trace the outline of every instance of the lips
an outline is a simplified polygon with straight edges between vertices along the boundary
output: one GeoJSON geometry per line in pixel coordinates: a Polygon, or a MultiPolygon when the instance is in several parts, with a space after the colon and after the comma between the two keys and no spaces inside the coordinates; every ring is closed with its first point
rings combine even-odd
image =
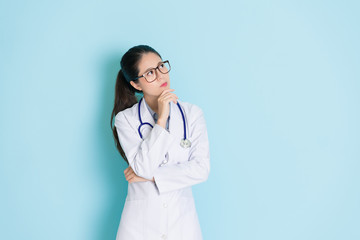
{"type": "Polygon", "coordinates": [[[159,87],[163,87],[167,86],[167,82],[165,82],[159,87]]]}

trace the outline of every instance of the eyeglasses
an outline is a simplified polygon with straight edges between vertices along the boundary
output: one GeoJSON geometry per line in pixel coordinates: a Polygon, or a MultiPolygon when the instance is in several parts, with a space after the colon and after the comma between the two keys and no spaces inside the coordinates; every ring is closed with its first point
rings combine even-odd
{"type": "Polygon", "coordinates": [[[137,77],[134,79],[132,80],[134,81],[142,77],[143,77],[147,80],[146,81],[150,83],[156,80],[157,76],[156,74],[156,70],[157,68],[160,72],[160,73],[164,74],[168,73],[171,69],[171,68],[170,64],[168,60],[167,60],[157,64],[159,65],[155,68],[152,68],[147,71],[142,75],[137,77]]]}

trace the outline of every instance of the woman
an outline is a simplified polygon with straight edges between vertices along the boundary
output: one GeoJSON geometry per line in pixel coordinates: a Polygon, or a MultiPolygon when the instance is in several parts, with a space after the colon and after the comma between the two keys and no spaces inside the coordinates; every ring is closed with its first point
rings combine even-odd
{"type": "Polygon", "coordinates": [[[202,110],[196,105],[180,101],[170,87],[169,71],[171,70],[169,61],[163,61],[159,53],[149,46],[140,45],[131,48],[123,56],[120,63],[121,67],[116,80],[114,109],[111,118],[111,127],[115,115],[115,122],[112,128],[117,148],[122,156],[129,166],[124,172],[128,185],[128,191],[117,234],[117,240],[148,240],[152,239],[187,240],[202,240],[202,235],[192,193],[191,186],[207,180],[210,169],[210,161],[208,137],[204,118],[202,110]],[[135,93],[143,93],[143,97],[138,103],[135,93]]]}

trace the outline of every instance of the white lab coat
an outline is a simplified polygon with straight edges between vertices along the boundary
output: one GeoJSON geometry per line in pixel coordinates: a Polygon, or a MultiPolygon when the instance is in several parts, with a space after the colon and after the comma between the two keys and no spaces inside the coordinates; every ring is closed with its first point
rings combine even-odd
{"type": "Polygon", "coordinates": [[[193,197],[191,186],[207,180],[210,170],[210,160],[209,145],[206,125],[202,110],[196,105],[178,100],[185,116],[187,132],[187,137],[191,142],[191,148],[182,148],[179,143],[184,136],[183,123],[181,113],[176,104],[170,101],[171,112],[170,110],[169,132],[159,125],[155,123],[143,99],[141,103],[141,117],[143,122],[148,122],[155,127],[143,126],[141,131],[143,135],[142,140],[137,132],[140,124],[138,113],[138,102],[133,106],[118,113],[115,118],[115,125],[121,145],[133,170],[137,175],[147,179],[155,178],[155,183],[150,181],[144,182],[129,183],[127,195],[116,238],[118,240],[201,240],[202,235],[193,197]]]}

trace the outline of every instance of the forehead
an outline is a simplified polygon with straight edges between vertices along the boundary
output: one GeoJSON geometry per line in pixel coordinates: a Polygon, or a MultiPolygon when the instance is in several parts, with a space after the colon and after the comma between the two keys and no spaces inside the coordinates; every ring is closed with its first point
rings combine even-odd
{"type": "Polygon", "coordinates": [[[139,62],[138,67],[140,75],[142,73],[143,73],[150,68],[154,68],[158,66],[159,62],[163,61],[162,60],[157,54],[150,52],[142,55],[141,59],[139,62]]]}

